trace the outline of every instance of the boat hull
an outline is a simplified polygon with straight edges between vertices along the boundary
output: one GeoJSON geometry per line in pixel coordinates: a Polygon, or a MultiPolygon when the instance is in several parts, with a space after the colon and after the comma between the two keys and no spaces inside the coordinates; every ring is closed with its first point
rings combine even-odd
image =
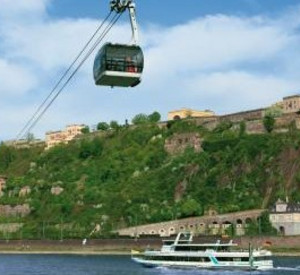
{"type": "Polygon", "coordinates": [[[179,232],[175,240],[164,240],[162,248],[159,250],[152,250],[148,249],[142,253],[138,251],[132,251],[132,260],[146,267],[159,267],[182,268],[202,269],[239,270],[268,270],[273,268],[272,256],[271,252],[263,249],[252,249],[250,244],[248,250],[236,249],[237,244],[230,241],[227,243],[223,243],[219,240],[215,243],[192,243],[192,234],[189,232],[179,232]]]}
{"type": "Polygon", "coordinates": [[[248,263],[226,262],[220,262],[216,264],[211,262],[204,263],[200,262],[191,262],[159,261],[144,260],[143,258],[132,257],[133,261],[143,266],[148,268],[163,267],[169,268],[188,269],[210,269],[219,270],[217,269],[226,270],[243,270],[247,271],[252,270],[269,270],[273,268],[273,264],[272,260],[260,262],[254,262],[252,266],[248,263]]]}

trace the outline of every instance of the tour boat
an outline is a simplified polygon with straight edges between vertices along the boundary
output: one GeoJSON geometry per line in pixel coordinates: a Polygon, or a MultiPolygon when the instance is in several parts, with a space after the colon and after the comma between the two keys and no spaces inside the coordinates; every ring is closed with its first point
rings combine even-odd
{"type": "Polygon", "coordinates": [[[193,243],[193,237],[192,233],[181,232],[177,236],[175,240],[164,240],[161,250],[147,250],[143,252],[133,251],[131,252],[132,260],[146,267],[159,267],[182,268],[222,269],[239,270],[267,270],[273,268],[272,253],[264,249],[252,249],[250,245],[248,250],[244,250],[238,249],[237,245],[231,241],[224,243],[218,241],[214,243],[207,243],[197,244],[193,243]]]}

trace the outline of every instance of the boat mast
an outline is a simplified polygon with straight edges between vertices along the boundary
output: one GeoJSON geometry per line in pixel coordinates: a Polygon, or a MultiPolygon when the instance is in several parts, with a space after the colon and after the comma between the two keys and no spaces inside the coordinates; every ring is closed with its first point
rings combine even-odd
{"type": "Polygon", "coordinates": [[[253,250],[250,242],[249,244],[249,265],[251,270],[254,269],[254,265],[253,250]]]}

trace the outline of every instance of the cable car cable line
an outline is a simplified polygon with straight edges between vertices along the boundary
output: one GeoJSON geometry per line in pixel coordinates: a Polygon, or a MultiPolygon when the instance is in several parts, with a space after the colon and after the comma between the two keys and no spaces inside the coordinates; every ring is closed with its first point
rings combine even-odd
{"type": "Polygon", "coordinates": [[[16,140],[17,140],[21,137],[22,137],[24,132],[26,129],[34,119],[55,91],[70,71],[81,56],[95,37],[100,30],[111,15],[112,13],[112,11],[109,12],[109,13],[102,22],[91,37],[83,48],[71,64],[63,74],[55,85],[51,91],[48,95],[40,105],[35,112],[31,117],[26,124],[18,134],[17,133],[16,140]]]}
{"type": "Polygon", "coordinates": [[[95,58],[94,63],[93,71],[95,84],[97,85],[115,87],[136,87],[141,81],[144,65],[144,57],[142,49],[138,44],[139,37],[138,32],[138,26],[136,18],[136,12],[134,0],[111,0],[111,9],[118,13],[123,12],[128,8],[132,34],[131,41],[127,44],[120,44],[106,43],[98,52],[95,58]]]}
{"type": "Polygon", "coordinates": [[[64,73],[49,94],[38,108],[34,114],[18,134],[16,140],[29,134],[30,132],[38,122],[48,109],[74,76],[82,66],[92,53],[95,49],[102,41],[111,29],[117,22],[123,13],[123,11],[115,14],[103,31],[83,58],[78,65],[70,75],[60,89],[56,93],[47,105],[46,104],[51,97],[62,82],[67,76],[75,64],[86,50],[87,48],[100,30],[111,15],[113,10],[112,9],[103,21],[89,40],[84,47],[80,52],[72,63],[64,73]],[[45,108],[42,110],[43,106],[45,108]]]}
{"type": "Polygon", "coordinates": [[[78,71],[82,66],[95,49],[101,42],[113,26],[118,20],[122,14],[122,13],[115,15],[108,26],[107,25],[106,29],[93,45],[93,46],[88,52],[84,58],[79,64],[63,85],[54,96],[39,115],[33,122],[24,135],[25,137],[32,130],[45,113],[53,103],[59,95],[64,89],[78,71]]]}

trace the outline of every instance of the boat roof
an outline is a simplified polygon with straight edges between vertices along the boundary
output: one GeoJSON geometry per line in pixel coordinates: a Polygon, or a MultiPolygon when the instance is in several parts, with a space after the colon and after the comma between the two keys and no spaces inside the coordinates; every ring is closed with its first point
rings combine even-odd
{"type": "Polygon", "coordinates": [[[189,246],[194,247],[214,247],[212,248],[221,247],[229,247],[236,246],[238,245],[231,240],[229,242],[225,243],[221,243],[221,241],[219,240],[209,243],[192,243],[193,239],[193,233],[191,232],[180,232],[176,235],[178,236],[174,239],[169,239],[163,240],[163,243],[168,243],[169,245],[183,247],[189,246]]]}
{"type": "MultiPolygon", "coordinates": [[[[189,243],[181,244],[177,243],[179,244],[173,244],[176,242],[172,240],[172,245],[179,246],[191,246],[193,247],[197,246],[206,247],[222,247],[237,246],[238,244],[232,242],[224,243],[189,243]]],[[[171,242],[171,240],[166,240],[166,242],[171,242]]]]}
{"type": "Polygon", "coordinates": [[[194,246],[209,247],[222,247],[237,246],[237,244],[236,243],[232,243],[228,242],[230,243],[211,243],[195,244],[190,244],[192,243],[186,244],[176,244],[176,246],[191,246],[196,247],[194,246]]]}
{"type": "Polygon", "coordinates": [[[170,240],[163,240],[164,244],[165,242],[172,243],[172,245],[181,246],[193,246],[193,247],[197,246],[206,247],[225,247],[234,246],[238,246],[238,244],[232,242],[232,240],[227,243],[221,243],[217,242],[211,243],[191,243],[187,241],[181,240],[180,239],[176,245],[175,242],[177,240],[172,240],[168,239],[170,240]]]}

